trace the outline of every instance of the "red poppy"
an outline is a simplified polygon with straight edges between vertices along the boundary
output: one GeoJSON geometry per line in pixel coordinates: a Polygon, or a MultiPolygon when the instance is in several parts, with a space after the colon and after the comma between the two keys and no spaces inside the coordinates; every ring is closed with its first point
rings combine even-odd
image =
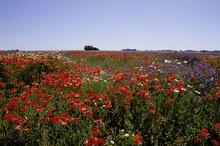
{"type": "Polygon", "coordinates": [[[3,100],[4,99],[2,95],[0,95],[0,100],[3,100]]]}
{"type": "Polygon", "coordinates": [[[93,112],[91,111],[87,111],[85,114],[86,117],[92,116],[93,114],[93,112]]]}
{"type": "Polygon", "coordinates": [[[104,146],[105,144],[105,140],[103,138],[91,137],[87,140],[83,142],[85,143],[84,144],[87,146],[104,146]]]}
{"type": "Polygon", "coordinates": [[[25,131],[30,131],[31,129],[31,125],[26,125],[28,126],[24,126],[23,129],[25,131]]]}
{"type": "Polygon", "coordinates": [[[194,76],[192,76],[192,81],[196,81],[196,77],[194,76]]]}
{"type": "Polygon", "coordinates": [[[168,98],[168,103],[174,103],[174,99],[170,98],[168,98]]]}
{"type": "Polygon", "coordinates": [[[92,131],[93,136],[94,135],[97,135],[101,133],[101,130],[98,128],[94,128],[92,131]]]}
{"type": "Polygon", "coordinates": [[[51,117],[50,120],[52,123],[56,123],[61,122],[61,119],[58,117],[51,117]]]}
{"type": "Polygon", "coordinates": [[[212,100],[212,96],[209,94],[208,93],[205,97],[206,100],[212,100]]]}
{"type": "Polygon", "coordinates": [[[111,90],[115,87],[111,85],[107,87],[110,91],[111,90]]]}
{"type": "Polygon", "coordinates": [[[148,105],[152,108],[154,108],[156,106],[152,103],[151,103],[148,105]]]}
{"type": "Polygon", "coordinates": [[[41,101],[41,106],[44,107],[46,107],[48,104],[48,102],[44,100],[41,101]]]}
{"type": "Polygon", "coordinates": [[[70,120],[70,122],[77,123],[78,123],[78,119],[76,118],[69,118],[70,120]]]}
{"type": "Polygon", "coordinates": [[[173,90],[172,88],[168,88],[167,90],[166,88],[166,94],[169,94],[167,95],[172,94],[173,90]]]}
{"type": "Polygon", "coordinates": [[[158,91],[160,91],[164,88],[163,87],[162,85],[158,85],[154,88],[158,91]]]}
{"type": "Polygon", "coordinates": [[[53,116],[53,112],[50,110],[45,111],[47,112],[48,116],[51,116],[49,117],[53,116]]]}
{"type": "Polygon", "coordinates": [[[184,86],[185,84],[186,83],[182,80],[180,80],[179,83],[180,86],[184,86]]]}
{"type": "Polygon", "coordinates": [[[124,99],[122,101],[123,104],[126,104],[128,100],[124,99]]]}
{"type": "Polygon", "coordinates": [[[215,97],[218,98],[220,98],[220,89],[216,94],[215,92],[215,97]]]}
{"type": "Polygon", "coordinates": [[[216,81],[216,86],[219,87],[220,87],[220,79],[216,81]]]}
{"type": "Polygon", "coordinates": [[[120,94],[122,92],[120,90],[116,89],[114,92],[114,94],[120,94]]]}
{"type": "Polygon", "coordinates": [[[4,88],[5,86],[6,88],[6,84],[1,82],[0,81],[0,86],[4,88]]]}
{"type": "Polygon", "coordinates": [[[21,129],[21,125],[16,125],[12,128],[15,130],[20,130],[21,129]]]}
{"type": "Polygon", "coordinates": [[[200,131],[200,135],[204,137],[206,137],[210,135],[208,129],[201,129],[200,131]]]}
{"type": "Polygon", "coordinates": [[[24,86],[25,84],[25,82],[23,81],[21,81],[17,84],[20,86],[24,86]]]}
{"type": "Polygon", "coordinates": [[[44,108],[41,106],[36,106],[35,112],[39,112],[43,111],[44,108]]]}
{"type": "Polygon", "coordinates": [[[27,120],[25,118],[19,117],[17,120],[17,121],[20,125],[25,123],[27,120]]]}
{"type": "Polygon", "coordinates": [[[132,101],[134,99],[133,96],[128,96],[128,101],[132,101]]]}
{"type": "Polygon", "coordinates": [[[220,146],[220,143],[216,140],[211,140],[211,142],[212,142],[214,146],[220,146]]]}
{"type": "Polygon", "coordinates": [[[13,88],[9,91],[12,93],[16,93],[17,91],[17,89],[15,88],[13,88]]]}
{"type": "Polygon", "coordinates": [[[150,99],[151,97],[150,93],[146,92],[145,95],[144,93],[145,99],[150,99]]]}
{"type": "Polygon", "coordinates": [[[102,123],[102,120],[93,120],[93,123],[98,124],[102,123]]]}
{"type": "Polygon", "coordinates": [[[153,81],[153,82],[158,83],[159,82],[158,78],[154,78],[153,81]]]}
{"type": "Polygon", "coordinates": [[[135,134],[137,135],[133,136],[133,140],[136,145],[140,145],[141,144],[142,138],[141,134],[135,134]]]}
{"type": "Polygon", "coordinates": [[[220,122],[218,123],[217,124],[216,122],[215,127],[220,130],[220,122]]]}
{"type": "Polygon", "coordinates": [[[144,83],[143,86],[145,88],[150,88],[150,84],[148,83],[144,83]]]}
{"type": "Polygon", "coordinates": [[[111,101],[107,100],[106,102],[106,106],[105,107],[109,109],[113,107],[112,106],[111,101]]]}
{"type": "Polygon", "coordinates": [[[168,74],[170,76],[174,76],[175,74],[173,72],[169,71],[168,74]]]}
{"type": "Polygon", "coordinates": [[[196,142],[202,142],[201,138],[198,136],[195,137],[196,142]]]}
{"type": "Polygon", "coordinates": [[[154,108],[150,108],[149,110],[148,108],[149,113],[155,113],[156,110],[154,108]]]}
{"type": "Polygon", "coordinates": [[[151,72],[149,73],[153,76],[156,76],[156,73],[155,72],[151,72]]]}

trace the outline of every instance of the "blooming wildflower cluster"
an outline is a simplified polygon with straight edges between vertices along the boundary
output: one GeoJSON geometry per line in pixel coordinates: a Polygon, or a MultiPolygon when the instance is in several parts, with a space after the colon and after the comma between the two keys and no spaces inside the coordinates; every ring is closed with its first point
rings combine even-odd
{"type": "Polygon", "coordinates": [[[101,52],[18,52],[9,54],[0,54],[0,103],[1,107],[0,116],[0,145],[72,145],[84,145],[88,146],[97,145],[196,145],[220,145],[220,80],[218,76],[219,58],[195,55],[193,56],[176,52],[167,54],[159,53],[144,54],[101,52]]]}

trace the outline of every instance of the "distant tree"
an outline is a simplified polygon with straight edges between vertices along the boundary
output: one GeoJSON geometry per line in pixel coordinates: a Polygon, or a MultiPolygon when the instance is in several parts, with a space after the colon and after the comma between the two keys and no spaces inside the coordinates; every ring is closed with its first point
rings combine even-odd
{"type": "Polygon", "coordinates": [[[99,49],[95,47],[87,45],[87,46],[84,47],[84,50],[87,51],[95,50],[98,51],[99,49]]]}
{"type": "Polygon", "coordinates": [[[128,48],[126,49],[122,49],[122,51],[138,51],[136,49],[132,49],[128,48]]]}
{"type": "Polygon", "coordinates": [[[200,52],[210,52],[207,50],[200,50],[200,52]]]}

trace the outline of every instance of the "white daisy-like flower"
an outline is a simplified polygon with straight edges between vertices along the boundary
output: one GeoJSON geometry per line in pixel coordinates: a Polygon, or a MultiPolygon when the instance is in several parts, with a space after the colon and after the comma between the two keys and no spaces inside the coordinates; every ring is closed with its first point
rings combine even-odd
{"type": "Polygon", "coordinates": [[[173,90],[174,92],[179,93],[179,90],[175,90],[177,89],[173,90]]]}
{"type": "Polygon", "coordinates": [[[129,133],[127,133],[123,136],[125,137],[129,137],[129,133]]]}
{"type": "Polygon", "coordinates": [[[192,88],[194,86],[188,85],[187,86],[188,88],[192,88]]]}
{"type": "Polygon", "coordinates": [[[195,90],[196,93],[201,94],[199,91],[195,90]]]}

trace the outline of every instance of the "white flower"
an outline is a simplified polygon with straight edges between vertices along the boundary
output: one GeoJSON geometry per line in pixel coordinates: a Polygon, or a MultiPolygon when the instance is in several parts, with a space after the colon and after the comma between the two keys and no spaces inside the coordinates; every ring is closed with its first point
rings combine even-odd
{"type": "Polygon", "coordinates": [[[106,75],[107,73],[105,71],[101,71],[101,75],[106,75]]]}
{"type": "Polygon", "coordinates": [[[125,137],[129,137],[129,134],[127,133],[123,136],[125,137]]]}
{"type": "Polygon", "coordinates": [[[114,144],[114,141],[111,140],[110,143],[113,144],[114,144]]]}
{"type": "Polygon", "coordinates": [[[179,93],[179,90],[175,90],[177,89],[173,90],[174,92],[179,93]]]}
{"type": "Polygon", "coordinates": [[[176,82],[179,82],[179,80],[175,79],[176,82]]]}
{"type": "Polygon", "coordinates": [[[186,91],[186,89],[185,88],[181,88],[182,91],[186,91]]]}
{"type": "Polygon", "coordinates": [[[199,91],[195,90],[196,93],[201,94],[199,91]]]}
{"type": "Polygon", "coordinates": [[[187,86],[188,88],[192,88],[194,86],[188,85],[187,86]]]}

